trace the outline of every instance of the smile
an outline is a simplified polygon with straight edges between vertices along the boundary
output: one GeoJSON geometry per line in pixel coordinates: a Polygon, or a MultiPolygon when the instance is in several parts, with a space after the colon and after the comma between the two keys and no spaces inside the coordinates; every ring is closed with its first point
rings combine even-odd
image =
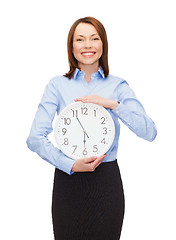
{"type": "Polygon", "coordinates": [[[85,57],[91,57],[95,55],[97,53],[95,52],[82,52],[81,55],[85,57]]]}

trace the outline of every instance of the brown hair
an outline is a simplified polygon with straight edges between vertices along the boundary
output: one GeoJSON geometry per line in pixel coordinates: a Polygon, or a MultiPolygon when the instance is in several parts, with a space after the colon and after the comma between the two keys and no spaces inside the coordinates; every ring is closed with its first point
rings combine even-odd
{"type": "Polygon", "coordinates": [[[108,58],[108,44],[107,35],[104,27],[101,22],[96,19],[92,17],[84,17],[86,18],[81,18],[74,22],[70,29],[67,40],[67,44],[68,58],[70,68],[69,72],[64,75],[64,76],[69,78],[70,79],[72,78],[76,68],[78,68],[79,69],[77,61],[73,54],[72,50],[73,48],[73,36],[76,28],[79,23],[86,23],[91,24],[94,26],[98,33],[100,37],[103,44],[103,51],[102,55],[99,60],[99,64],[102,68],[104,72],[105,77],[107,77],[109,73],[108,58]]]}

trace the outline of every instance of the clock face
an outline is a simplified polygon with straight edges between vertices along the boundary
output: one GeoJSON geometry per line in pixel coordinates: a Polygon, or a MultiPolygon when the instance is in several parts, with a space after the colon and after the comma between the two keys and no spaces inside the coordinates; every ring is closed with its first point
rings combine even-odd
{"type": "Polygon", "coordinates": [[[61,111],[56,120],[54,129],[54,133],[57,144],[61,151],[70,158],[75,159],[84,158],[94,156],[100,156],[104,154],[108,151],[112,144],[114,139],[115,133],[115,128],[113,120],[109,112],[103,107],[97,104],[89,103],[76,102],[69,105],[61,111]]]}

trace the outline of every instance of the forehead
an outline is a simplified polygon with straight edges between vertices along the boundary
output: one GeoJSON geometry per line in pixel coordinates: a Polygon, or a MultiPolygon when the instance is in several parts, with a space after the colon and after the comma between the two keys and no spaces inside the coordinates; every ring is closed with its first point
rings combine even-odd
{"type": "Polygon", "coordinates": [[[98,34],[97,30],[96,29],[92,24],[86,23],[79,23],[75,30],[74,34],[75,36],[78,35],[89,36],[93,34],[98,34]]]}

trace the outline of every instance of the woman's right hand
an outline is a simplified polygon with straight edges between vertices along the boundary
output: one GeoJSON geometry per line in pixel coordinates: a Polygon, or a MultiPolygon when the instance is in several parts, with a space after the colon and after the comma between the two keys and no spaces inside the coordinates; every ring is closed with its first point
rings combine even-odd
{"type": "Polygon", "coordinates": [[[73,165],[71,170],[74,172],[92,172],[100,165],[103,160],[107,155],[105,154],[99,157],[95,157],[83,158],[76,160],[74,164],[73,165]]]}

